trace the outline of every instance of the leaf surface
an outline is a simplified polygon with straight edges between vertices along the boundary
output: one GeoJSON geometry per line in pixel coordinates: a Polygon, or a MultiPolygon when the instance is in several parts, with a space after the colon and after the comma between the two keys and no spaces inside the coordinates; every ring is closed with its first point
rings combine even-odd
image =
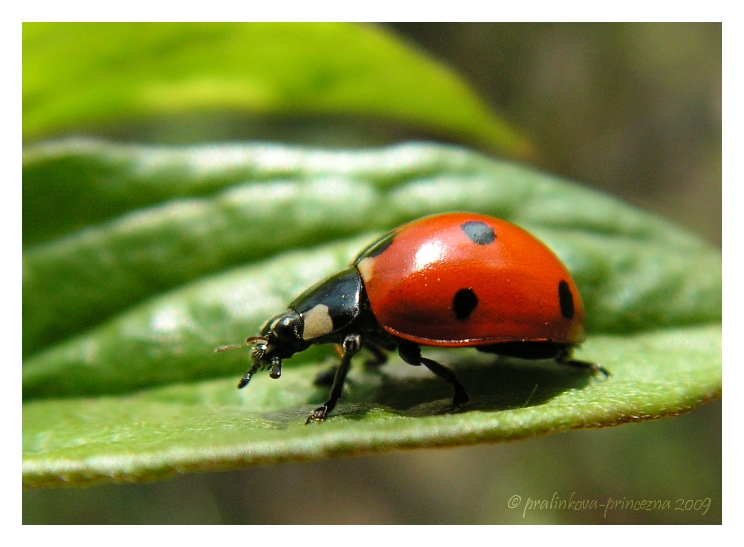
{"type": "MultiPolygon", "coordinates": [[[[678,414],[721,394],[721,254],[685,231],[609,197],[538,172],[452,147],[412,144],[371,151],[333,152],[264,145],[233,145],[185,148],[118,146],[103,142],[75,141],[31,148],[24,155],[24,170],[34,171],[42,182],[53,161],[67,161],[71,180],[80,180],[78,197],[112,204],[105,213],[76,220],[58,216],[24,250],[23,486],[155,480],[173,473],[416,447],[450,445],[521,438],[572,428],[605,426],[678,414]],[[589,337],[576,357],[603,364],[613,375],[605,381],[550,363],[500,359],[470,350],[425,350],[425,355],[453,367],[473,398],[462,413],[449,414],[450,388],[421,367],[408,367],[396,357],[378,371],[355,365],[338,408],[324,425],[303,426],[308,412],[327,398],[326,390],[313,386],[315,376],[335,363],[333,348],[313,348],[290,359],[278,382],[260,374],[243,392],[234,388],[246,366],[246,350],[214,355],[214,346],[243,340],[305,288],[346,265],[363,246],[385,230],[418,216],[450,210],[468,210],[501,217],[531,230],[560,256],[573,274],[585,301],[589,337]],[[86,166],[119,158],[99,185],[86,180],[86,166]]],[[[24,187],[24,201],[44,193],[43,183],[24,187]]]]}

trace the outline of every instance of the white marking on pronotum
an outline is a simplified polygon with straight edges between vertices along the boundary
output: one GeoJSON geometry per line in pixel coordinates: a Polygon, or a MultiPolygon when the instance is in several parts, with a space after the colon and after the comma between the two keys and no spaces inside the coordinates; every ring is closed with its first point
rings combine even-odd
{"type": "Polygon", "coordinates": [[[373,275],[374,258],[366,257],[359,262],[356,266],[360,273],[362,278],[365,282],[369,282],[372,279],[373,275]]]}
{"type": "Polygon", "coordinates": [[[305,340],[310,340],[329,333],[333,331],[333,323],[330,315],[328,306],[324,304],[319,304],[303,314],[304,325],[302,338],[305,340]]]}

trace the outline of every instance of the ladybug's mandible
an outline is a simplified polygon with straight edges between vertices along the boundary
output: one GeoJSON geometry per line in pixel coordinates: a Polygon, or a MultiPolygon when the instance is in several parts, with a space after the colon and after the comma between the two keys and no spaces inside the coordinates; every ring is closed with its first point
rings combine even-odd
{"type": "Polygon", "coordinates": [[[252,364],[237,387],[244,388],[258,370],[270,370],[271,378],[280,378],[282,361],[314,344],[339,343],[342,355],[328,401],[311,413],[306,423],[323,421],[338,403],[352,357],[364,348],[371,353],[373,363],[385,363],[387,351],[397,349],[402,360],[411,365],[423,365],[454,387],[453,410],[458,408],[470,399],[451,369],[421,355],[420,346],[475,347],[479,351],[527,359],[555,359],[558,363],[575,366],[609,375],[605,369],[595,364],[571,359],[572,350],[585,339],[583,303],[573,279],[563,264],[543,243],[521,228],[502,220],[474,213],[449,213],[422,218],[390,231],[363,250],[348,268],[311,287],[289,305],[289,309],[266,322],[258,335],[247,339],[244,344],[219,347],[217,351],[252,345],[252,364]]]}

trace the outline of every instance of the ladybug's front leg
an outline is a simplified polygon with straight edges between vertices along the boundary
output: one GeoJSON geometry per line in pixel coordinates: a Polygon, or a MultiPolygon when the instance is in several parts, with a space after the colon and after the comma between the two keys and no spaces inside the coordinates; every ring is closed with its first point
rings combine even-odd
{"type": "Polygon", "coordinates": [[[469,401],[469,397],[464,388],[456,377],[453,371],[433,360],[422,357],[420,348],[418,345],[405,341],[401,341],[398,348],[399,356],[407,363],[413,365],[424,365],[432,372],[453,386],[455,392],[452,403],[452,410],[455,411],[462,405],[469,401]]]}
{"type": "Polygon", "coordinates": [[[350,365],[352,357],[361,350],[362,344],[362,337],[358,333],[348,335],[343,342],[343,354],[341,362],[337,368],[329,399],[327,400],[325,404],[312,411],[306,422],[306,425],[314,421],[319,422],[324,421],[329,413],[334,409],[341,394],[350,365]]]}
{"type": "MultiPolygon", "coordinates": [[[[364,347],[372,356],[364,362],[366,369],[378,368],[387,362],[387,356],[386,349],[368,341],[364,341],[364,347]]],[[[338,365],[334,365],[325,370],[323,370],[317,374],[313,382],[315,386],[328,388],[332,386],[334,381],[338,365]]],[[[340,358],[343,358],[344,349],[339,345],[336,345],[335,347],[340,358]]]]}

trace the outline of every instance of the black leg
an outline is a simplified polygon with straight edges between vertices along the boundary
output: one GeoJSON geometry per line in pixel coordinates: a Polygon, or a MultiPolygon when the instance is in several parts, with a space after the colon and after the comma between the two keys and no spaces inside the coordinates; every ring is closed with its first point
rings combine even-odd
{"type": "Polygon", "coordinates": [[[324,405],[312,411],[306,422],[306,425],[312,422],[320,422],[324,421],[329,413],[334,409],[341,394],[347,374],[349,370],[352,357],[361,350],[362,342],[360,334],[351,334],[343,341],[343,354],[341,362],[337,368],[334,381],[329,398],[324,405]]]}
{"type": "Polygon", "coordinates": [[[338,369],[338,365],[333,365],[328,368],[318,372],[313,382],[314,386],[325,388],[331,388],[334,382],[335,376],[338,369]]]}
{"type": "Polygon", "coordinates": [[[238,385],[238,389],[242,389],[248,385],[251,380],[253,375],[254,375],[260,366],[254,363],[247,371],[244,376],[241,380],[238,385]]]}
{"type": "MultiPolygon", "coordinates": [[[[372,355],[364,362],[364,366],[368,368],[376,368],[387,363],[388,357],[385,348],[369,342],[364,342],[364,348],[372,355]]],[[[313,384],[319,387],[331,387],[336,376],[336,372],[338,369],[337,365],[321,371],[314,377],[313,384]]],[[[343,358],[344,352],[341,346],[337,346],[339,357],[343,358]]]]}
{"type": "Polygon", "coordinates": [[[386,363],[388,359],[387,353],[385,349],[378,345],[367,342],[364,346],[372,355],[365,363],[365,366],[370,367],[377,367],[382,365],[386,363]]]}
{"type": "Polygon", "coordinates": [[[589,371],[595,375],[602,374],[606,380],[611,375],[609,371],[600,365],[591,362],[572,359],[572,349],[566,349],[555,360],[560,364],[567,365],[589,371]]]}
{"type": "MultiPolygon", "coordinates": [[[[317,373],[313,383],[316,387],[331,388],[333,385],[339,364],[334,364],[328,368],[317,373]]],[[[340,359],[343,359],[344,351],[341,345],[335,343],[334,348],[340,359]]]]}
{"type": "Polygon", "coordinates": [[[401,342],[398,348],[399,354],[406,363],[417,366],[422,364],[428,368],[433,373],[453,386],[454,390],[454,395],[452,403],[452,409],[453,411],[469,401],[469,397],[464,388],[456,377],[453,371],[433,360],[422,357],[420,348],[418,345],[408,342],[401,342]]]}

